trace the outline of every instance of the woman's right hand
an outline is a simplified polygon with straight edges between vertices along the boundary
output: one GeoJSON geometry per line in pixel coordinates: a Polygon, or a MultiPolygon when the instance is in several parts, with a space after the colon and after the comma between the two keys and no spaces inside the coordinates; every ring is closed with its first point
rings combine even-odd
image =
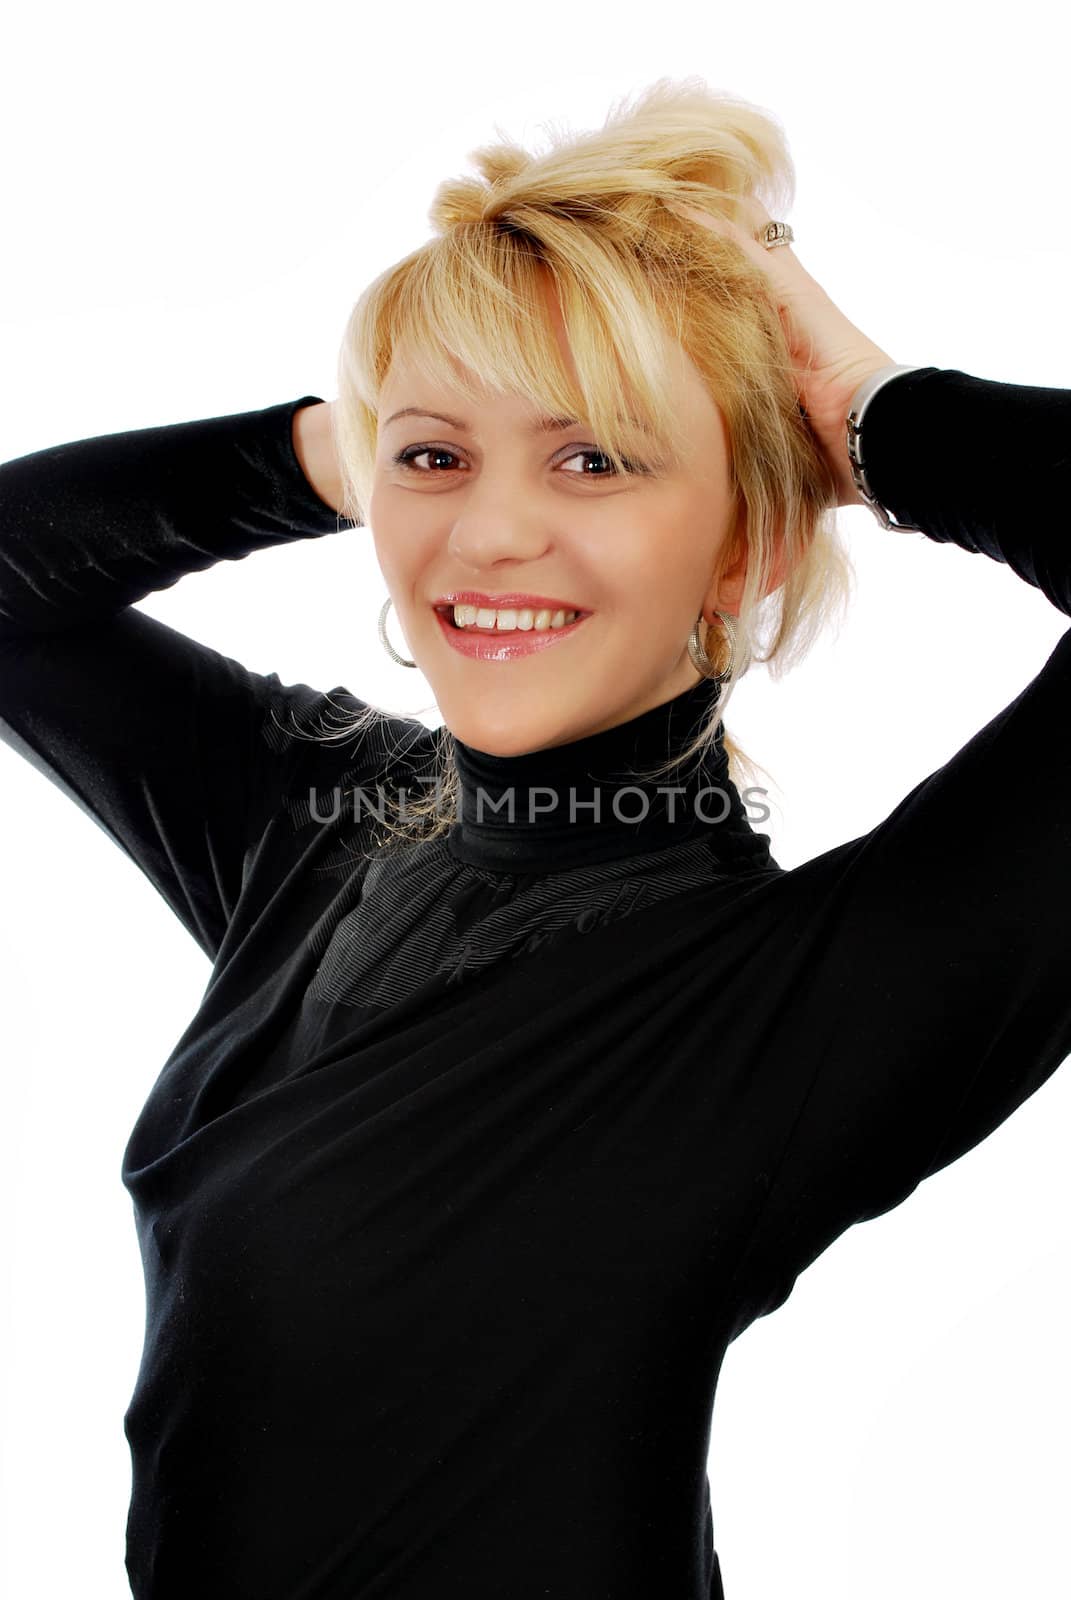
{"type": "Polygon", "coordinates": [[[333,409],[336,402],[323,402],[300,408],[293,416],[293,440],[295,453],[304,474],[318,495],[336,511],[341,511],[343,488],[332,428],[333,409]]]}

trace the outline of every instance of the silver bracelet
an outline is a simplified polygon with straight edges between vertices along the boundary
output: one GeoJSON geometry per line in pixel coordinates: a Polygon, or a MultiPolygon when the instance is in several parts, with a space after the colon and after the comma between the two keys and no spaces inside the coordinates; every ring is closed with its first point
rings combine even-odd
{"type": "Polygon", "coordinates": [[[900,374],[923,369],[919,366],[890,364],[870,375],[859,385],[851,400],[847,420],[847,448],[852,475],[856,488],[876,517],[883,528],[907,531],[924,531],[911,523],[894,521],[887,510],[876,499],[867,480],[862,450],[862,427],[867,408],[874,395],[888,382],[900,374]]]}

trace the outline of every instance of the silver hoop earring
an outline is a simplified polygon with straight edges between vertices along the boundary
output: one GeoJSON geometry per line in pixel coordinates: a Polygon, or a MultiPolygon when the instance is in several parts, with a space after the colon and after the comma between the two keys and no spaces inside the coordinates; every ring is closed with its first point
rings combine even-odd
{"type": "Polygon", "coordinates": [[[701,631],[704,621],[702,613],[697,618],[688,641],[688,652],[691,660],[703,677],[711,680],[720,687],[724,687],[732,678],[737,666],[737,633],[734,618],[719,611],[714,614],[721,619],[730,643],[730,659],[727,667],[720,673],[706,651],[701,631]]]}
{"type": "Polygon", "coordinates": [[[381,609],[379,615],[378,629],[381,642],[384,648],[394,661],[403,666],[412,668],[416,667],[416,663],[401,656],[392,646],[387,636],[386,629],[386,618],[393,600],[388,596],[381,609]]]}

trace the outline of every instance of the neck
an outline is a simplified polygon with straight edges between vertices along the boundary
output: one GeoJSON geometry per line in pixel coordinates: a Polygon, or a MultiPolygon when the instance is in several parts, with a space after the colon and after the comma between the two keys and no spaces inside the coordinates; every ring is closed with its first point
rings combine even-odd
{"type": "Polygon", "coordinates": [[[723,724],[718,723],[716,740],[680,766],[652,776],[651,771],[684,751],[712,714],[718,689],[703,678],[693,687],[621,724],[557,747],[511,756],[494,756],[455,739],[451,741],[460,781],[459,812],[446,841],[451,855],[466,864],[509,872],[550,872],[646,851],[660,851],[704,836],[724,862],[769,862],[767,836],[752,833],[738,793],[729,776],[723,724]]]}

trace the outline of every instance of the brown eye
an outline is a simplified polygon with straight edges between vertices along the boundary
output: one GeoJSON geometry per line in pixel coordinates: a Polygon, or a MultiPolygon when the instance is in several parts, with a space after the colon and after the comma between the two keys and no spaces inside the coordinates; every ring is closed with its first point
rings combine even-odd
{"type": "Polygon", "coordinates": [[[394,464],[402,466],[407,469],[421,472],[427,470],[412,467],[412,462],[421,455],[438,456],[446,456],[457,459],[452,452],[442,447],[415,445],[399,451],[393,458],[394,464]]]}
{"type": "MultiPolygon", "coordinates": [[[[418,444],[404,448],[394,455],[393,463],[407,470],[426,475],[439,475],[430,469],[415,467],[414,462],[423,456],[436,457],[447,457],[454,461],[458,459],[454,452],[442,447],[418,444]]],[[[593,448],[585,448],[571,453],[565,460],[569,461],[584,457],[597,459],[605,464],[607,470],[591,473],[585,471],[571,472],[566,475],[590,478],[619,476],[606,453],[593,448]]],[[[626,459],[624,464],[626,473],[647,474],[651,470],[638,462],[626,459]]]]}

